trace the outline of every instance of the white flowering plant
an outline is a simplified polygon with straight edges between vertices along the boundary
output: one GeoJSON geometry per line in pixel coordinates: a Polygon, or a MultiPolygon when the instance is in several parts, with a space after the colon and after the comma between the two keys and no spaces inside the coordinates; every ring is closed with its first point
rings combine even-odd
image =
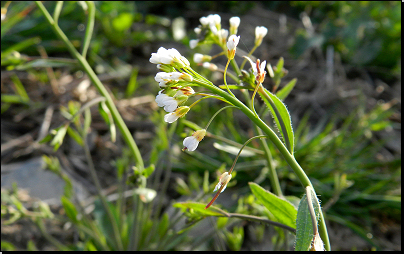
{"type": "MultiPolygon", "coordinates": [[[[206,99],[216,99],[229,104],[216,112],[204,128],[196,129],[192,136],[186,137],[183,141],[183,152],[194,152],[208,133],[209,126],[218,114],[228,108],[240,110],[253,122],[257,135],[247,140],[241,147],[231,167],[221,174],[218,182],[213,189],[216,194],[207,205],[189,202],[175,204],[174,206],[184,209],[186,215],[193,218],[197,212],[201,216],[234,217],[263,222],[290,231],[296,235],[295,250],[331,250],[323,214],[317,196],[309,179],[294,157],[294,138],[290,115],[282,101],[290,92],[296,83],[295,79],[290,82],[281,90],[277,91],[281,79],[286,73],[283,67],[283,59],[279,60],[276,68],[272,68],[265,60],[251,60],[253,52],[261,44],[268,31],[265,27],[256,27],[254,46],[247,56],[239,55],[236,49],[242,37],[237,34],[241,19],[237,17],[231,18],[229,31],[221,27],[221,17],[215,14],[200,18],[201,25],[194,30],[198,38],[190,41],[190,47],[195,48],[201,44],[215,44],[221,48],[222,52],[214,57],[198,53],[194,54],[194,61],[211,71],[223,72],[223,85],[218,86],[192,68],[190,62],[178,50],[161,47],[151,54],[150,62],[157,65],[158,71],[154,78],[160,89],[156,97],[156,102],[167,114],[163,117],[165,122],[171,124],[186,116],[196,104],[206,99]],[[228,213],[213,205],[220,195],[236,177],[234,170],[237,160],[244,148],[254,139],[260,139],[267,162],[273,193],[267,191],[255,183],[250,183],[250,189],[258,201],[264,205],[272,215],[269,220],[246,214],[228,213]],[[270,141],[279,151],[290,166],[303,186],[306,193],[300,200],[298,209],[285,199],[282,193],[276,171],[272,164],[271,153],[266,140],[270,141]],[[263,120],[262,111],[255,111],[255,95],[261,98],[273,117],[279,135],[263,120]],[[227,61],[224,70],[220,69],[212,60],[225,55],[227,61]],[[275,84],[271,92],[262,85],[268,73],[275,84]],[[243,61],[239,67],[235,58],[240,56],[243,61]],[[231,78],[236,84],[227,85],[227,77],[231,78]],[[251,68],[246,70],[242,67],[249,61],[251,68]],[[227,71],[230,65],[236,75],[227,71]],[[244,96],[243,101],[237,96],[244,96]]],[[[92,238],[100,249],[107,250],[141,249],[139,240],[151,223],[155,232],[156,221],[142,215],[143,203],[149,203],[156,195],[156,191],[146,188],[146,180],[154,171],[153,163],[146,168],[137,145],[119,113],[110,95],[86,60],[94,24],[95,6],[93,2],[82,3],[89,16],[83,46],[80,53],[59,27],[58,21],[64,2],[57,2],[52,17],[41,2],[37,0],[36,4],[57,36],[63,41],[69,51],[77,60],[101,95],[101,97],[89,102],[82,107],[72,104],[67,115],[69,120],[43,139],[44,143],[50,140],[56,151],[62,143],[66,133],[82,141],[91,174],[107,219],[110,230],[103,236],[95,224],[88,218],[84,216],[85,224],[79,220],[80,214],[68,197],[61,199],[71,221],[79,227],[85,236],[92,238]],[[86,140],[91,120],[89,107],[99,104],[100,112],[109,126],[113,142],[115,138],[116,126],[127,144],[132,157],[136,162],[134,169],[134,179],[139,180],[133,194],[139,196],[134,199],[136,214],[133,218],[112,207],[101,189],[86,140]],[[73,132],[69,126],[73,121],[80,133],[73,132]],[[78,116],[85,112],[83,125],[78,116]],[[142,229],[139,225],[143,224],[143,218],[147,221],[142,229]],[[125,224],[125,220],[133,222],[125,224]]],[[[158,225],[164,228],[156,248],[160,250],[160,245],[171,241],[173,233],[168,228],[167,217],[163,216],[158,225]]],[[[146,240],[150,243],[155,234],[149,233],[146,240]]],[[[153,243],[143,249],[155,248],[153,243]]],[[[124,203],[121,198],[120,205],[124,203]]]]}
{"type": "MultiPolygon", "coordinates": [[[[281,79],[287,72],[283,67],[282,57],[274,68],[264,60],[251,60],[253,52],[262,42],[268,31],[266,27],[260,26],[256,27],[254,46],[247,56],[237,54],[237,47],[241,38],[237,33],[240,22],[240,17],[233,17],[229,20],[230,26],[230,32],[221,26],[221,17],[216,14],[200,18],[200,25],[194,29],[198,39],[190,40],[189,47],[193,49],[202,44],[214,44],[219,46],[223,51],[219,54],[212,56],[195,53],[193,57],[193,61],[212,71],[223,71],[223,85],[216,85],[193,69],[188,60],[175,49],[166,49],[161,47],[151,55],[150,62],[157,65],[158,69],[164,72],[158,72],[155,78],[159,83],[161,89],[156,97],[156,102],[168,113],[164,118],[165,122],[172,123],[192,111],[192,107],[204,99],[212,98],[223,101],[230,105],[219,110],[213,115],[205,128],[196,130],[193,135],[184,139],[183,144],[183,151],[194,151],[205,136],[210,124],[217,115],[226,108],[231,107],[241,111],[254,123],[256,135],[245,142],[230,169],[222,174],[214,190],[218,192],[209,203],[203,209],[199,203],[178,203],[174,206],[184,209],[188,216],[194,216],[189,210],[197,211],[202,217],[211,216],[223,216],[223,211],[211,205],[225,189],[232,178],[232,173],[237,160],[241,152],[251,140],[260,138],[270,172],[270,179],[274,194],[253,183],[249,183],[254,196],[273,214],[274,221],[269,221],[274,225],[289,230],[296,234],[295,250],[325,250],[330,250],[330,246],[324,217],[312,184],[304,171],[294,157],[294,135],[290,115],[283,101],[294,87],[297,79],[294,79],[277,92],[281,79]],[[306,189],[306,194],[301,200],[298,209],[286,200],[282,193],[276,171],[272,164],[272,157],[266,139],[275,145],[297,176],[301,183],[306,189]],[[261,110],[257,113],[255,107],[255,100],[256,94],[260,97],[273,117],[277,130],[272,129],[263,119],[261,110]],[[228,59],[224,70],[220,70],[211,60],[224,55],[228,59]],[[262,85],[268,73],[273,80],[275,85],[271,92],[262,85]],[[198,98],[190,106],[185,105],[190,97],[198,98]],[[242,69],[248,60],[252,68],[246,70],[242,69]],[[240,66],[236,62],[236,56],[240,56],[242,62],[240,66]],[[231,78],[236,84],[228,85],[227,77],[231,78]],[[231,74],[228,70],[230,65],[236,75],[231,74]],[[199,87],[211,93],[198,92],[199,87]],[[237,97],[243,95],[243,101],[237,97]]],[[[247,219],[257,220],[251,216],[247,219]]]]}

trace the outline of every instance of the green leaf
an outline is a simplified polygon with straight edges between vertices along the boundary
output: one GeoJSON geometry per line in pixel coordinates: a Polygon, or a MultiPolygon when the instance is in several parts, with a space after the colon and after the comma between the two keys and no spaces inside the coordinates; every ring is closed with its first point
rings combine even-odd
{"type": "Polygon", "coordinates": [[[283,101],[289,94],[291,92],[295,85],[297,81],[297,78],[294,78],[286,85],[280,90],[276,93],[276,95],[279,99],[283,101]]]}
{"type": "MultiPolygon", "coordinates": [[[[33,37],[17,43],[1,52],[1,57],[2,59],[15,51],[19,52],[27,48],[36,44],[38,44],[41,42],[41,38],[39,37],[33,37]]],[[[2,38],[3,36],[3,30],[5,30],[2,22],[2,30],[1,28],[2,38]]],[[[3,23],[9,23],[7,22],[9,21],[5,22],[3,23]]]]}
{"type": "Polygon", "coordinates": [[[124,31],[130,28],[133,23],[134,16],[130,13],[122,13],[112,20],[112,25],[114,28],[116,30],[120,32],[124,31]]]}
{"type": "Polygon", "coordinates": [[[137,81],[138,73],[139,69],[137,67],[133,67],[131,76],[128,83],[125,93],[125,97],[128,98],[132,96],[136,90],[138,88],[139,84],[137,81]]]}
{"type": "Polygon", "coordinates": [[[262,87],[263,88],[258,90],[261,97],[270,110],[280,133],[283,138],[283,141],[290,153],[293,155],[294,149],[294,136],[291,121],[290,115],[284,103],[276,96],[270,92],[266,89],[262,87]]]}
{"type": "Polygon", "coordinates": [[[274,216],[279,222],[293,228],[296,228],[296,220],[297,212],[294,206],[289,202],[283,199],[282,199],[266,190],[261,187],[255,183],[249,182],[249,185],[252,191],[252,192],[259,202],[261,202],[274,216]]]}
{"type": "Polygon", "coordinates": [[[6,251],[11,251],[16,250],[16,248],[12,243],[7,241],[1,240],[1,250],[6,251]]]}
{"type": "Polygon", "coordinates": [[[66,124],[62,126],[56,129],[55,128],[56,134],[53,139],[51,143],[52,146],[54,146],[54,151],[57,151],[60,146],[63,142],[63,140],[67,131],[67,129],[69,126],[69,124],[66,124]]]}
{"type": "MultiPolygon", "coordinates": [[[[295,251],[307,251],[310,247],[314,236],[313,233],[313,226],[309,210],[307,197],[305,193],[299,204],[296,222],[296,234],[295,251]]],[[[312,198],[312,202],[316,217],[317,223],[319,218],[319,211],[320,207],[315,193],[311,191],[312,198]]]]}
{"type": "Polygon", "coordinates": [[[99,111],[104,120],[107,124],[109,127],[111,134],[111,138],[112,142],[115,142],[116,138],[116,128],[110,111],[105,102],[100,102],[99,105],[99,111]]]}
{"type": "Polygon", "coordinates": [[[169,218],[167,213],[164,213],[162,217],[158,226],[158,233],[161,239],[164,235],[166,235],[166,233],[169,227],[169,218]]]}
{"type": "Polygon", "coordinates": [[[86,108],[84,112],[84,120],[83,131],[83,135],[88,133],[89,129],[90,129],[91,121],[92,120],[91,117],[91,112],[89,108],[86,108]]]}
{"type": "Polygon", "coordinates": [[[153,173],[155,169],[155,165],[153,164],[150,165],[150,166],[146,168],[142,171],[142,175],[146,177],[147,178],[153,173]]]}
{"type": "Polygon", "coordinates": [[[35,68],[42,68],[55,67],[53,68],[68,67],[75,68],[79,67],[79,64],[77,60],[66,59],[60,58],[62,59],[36,59],[19,65],[14,68],[17,70],[25,70],[35,68]]]}
{"type": "Polygon", "coordinates": [[[22,99],[25,102],[29,102],[30,100],[30,99],[22,83],[18,77],[18,76],[14,74],[10,77],[13,82],[15,86],[16,92],[22,99]]]}
{"type": "Polygon", "coordinates": [[[67,132],[69,135],[71,137],[81,146],[85,145],[84,144],[82,137],[80,136],[78,132],[69,126],[67,129],[67,132]]]}
{"type": "MultiPolygon", "coordinates": [[[[223,144],[225,145],[220,144],[216,142],[215,141],[213,145],[216,149],[227,152],[228,153],[233,155],[237,155],[239,153],[240,149],[240,148],[229,145],[223,144]]],[[[240,154],[240,157],[251,157],[257,155],[253,152],[248,150],[242,150],[240,154]]]]}
{"type": "Polygon", "coordinates": [[[19,211],[23,213],[26,211],[26,210],[22,203],[14,196],[14,195],[10,197],[10,199],[12,203],[17,209],[19,211]]]}
{"type": "Polygon", "coordinates": [[[66,214],[73,223],[78,223],[77,215],[78,213],[75,206],[74,205],[67,197],[63,196],[62,195],[61,200],[62,204],[66,213],[66,214]]]}
{"type": "Polygon", "coordinates": [[[10,94],[2,94],[1,97],[1,102],[6,103],[15,103],[24,104],[28,105],[28,101],[22,97],[18,95],[10,94]]]}
{"type": "Polygon", "coordinates": [[[36,247],[34,242],[31,240],[29,240],[27,244],[27,251],[38,251],[37,247],[36,247]]]}
{"type": "Polygon", "coordinates": [[[206,205],[207,204],[192,202],[180,202],[173,204],[173,207],[179,208],[183,211],[187,210],[191,210],[192,213],[201,217],[212,216],[220,217],[225,216],[227,216],[227,213],[220,209],[216,207],[212,206],[208,209],[205,209],[206,205]]]}
{"type": "Polygon", "coordinates": [[[220,229],[218,230],[225,228],[225,226],[226,226],[229,219],[228,217],[219,217],[217,220],[217,229],[220,229]]]}

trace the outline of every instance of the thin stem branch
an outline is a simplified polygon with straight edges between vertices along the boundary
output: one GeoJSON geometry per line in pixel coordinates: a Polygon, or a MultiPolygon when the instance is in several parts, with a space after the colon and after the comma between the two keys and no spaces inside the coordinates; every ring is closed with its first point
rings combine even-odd
{"type": "Polygon", "coordinates": [[[228,213],[228,217],[231,217],[244,219],[265,223],[282,228],[287,230],[295,234],[296,233],[296,229],[293,228],[283,224],[266,219],[251,215],[247,215],[235,213],[228,213]]]}
{"type": "Polygon", "coordinates": [[[129,147],[134,156],[134,158],[140,171],[144,170],[144,163],[139,150],[130,132],[118,111],[110,95],[86,60],[76,49],[63,32],[55,22],[48,12],[44,6],[41,1],[35,1],[37,5],[42,12],[56,34],[65,44],[70,53],[78,60],[80,64],[100,93],[106,100],[106,105],[110,110],[114,120],[116,124],[120,130],[124,139],[129,147]]]}
{"type": "Polygon", "coordinates": [[[86,3],[88,7],[88,16],[86,30],[83,44],[82,53],[83,58],[86,58],[86,55],[90,44],[94,26],[95,12],[95,6],[93,1],[86,1],[86,3]]]}

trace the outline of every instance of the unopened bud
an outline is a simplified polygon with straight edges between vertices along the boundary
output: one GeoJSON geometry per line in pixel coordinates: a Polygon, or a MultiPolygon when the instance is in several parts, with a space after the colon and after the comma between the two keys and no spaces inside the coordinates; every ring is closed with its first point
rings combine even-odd
{"type": "Polygon", "coordinates": [[[214,63],[204,62],[202,66],[205,68],[209,69],[211,71],[216,71],[218,69],[217,65],[213,64],[214,63]]]}

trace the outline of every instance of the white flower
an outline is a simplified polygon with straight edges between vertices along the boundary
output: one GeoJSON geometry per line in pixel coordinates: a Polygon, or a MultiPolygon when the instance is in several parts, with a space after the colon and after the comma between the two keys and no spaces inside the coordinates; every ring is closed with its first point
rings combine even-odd
{"type": "Polygon", "coordinates": [[[189,41],[190,48],[193,49],[196,47],[199,42],[199,40],[197,39],[193,39],[189,41]]]}
{"type": "Polygon", "coordinates": [[[178,106],[178,102],[172,97],[162,93],[162,91],[159,91],[158,95],[157,95],[155,100],[159,107],[164,107],[164,110],[167,112],[173,112],[178,106]]]}
{"type": "Polygon", "coordinates": [[[198,36],[201,32],[201,28],[200,27],[196,27],[195,29],[194,27],[194,31],[198,36]]]}
{"type": "Polygon", "coordinates": [[[195,53],[193,57],[194,62],[197,63],[201,63],[203,59],[203,55],[199,53],[195,53]]]}
{"type": "Polygon", "coordinates": [[[184,146],[183,151],[187,149],[189,151],[194,151],[197,147],[199,143],[204,137],[206,134],[206,130],[204,129],[200,129],[202,130],[195,131],[192,136],[188,137],[184,139],[183,144],[184,146]]]}
{"type": "Polygon", "coordinates": [[[262,26],[257,26],[255,30],[255,44],[258,45],[256,44],[260,45],[264,36],[267,34],[268,30],[266,27],[262,26]]]}
{"type": "Polygon", "coordinates": [[[256,79],[259,83],[262,83],[264,81],[266,72],[265,69],[266,65],[266,61],[263,61],[260,65],[260,61],[261,60],[257,59],[257,62],[254,64],[251,59],[245,56],[244,56],[250,63],[252,67],[253,73],[256,79]]]}
{"type": "Polygon", "coordinates": [[[148,60],[152,63],[157,64],[169,64],[167,65],[175,64],[179,68],[186,67],[184,66],[189,66],[189,61],[184,57],[175,49],[173,48],[168,50],[163,47],[160,47],[157,52],[158,53],[152,53],[151,58],[148,60]]]}
{"type": "Polygon", "coordinates": [[[231,178],[232,177],[230,173],[229,175],[228,172],[223,173],[220,177],[219,182],[215,187],[214,191],[212,192],[214,192],[220,189],[221,186],[224,185],[224,187],[221,191],[220,193],[221,193],[226,189],[227,185],[231,178]]]}
{"type": "Polygon", "coordinates": [[[211,71],[216,71],[218,69],[217,65],[213,64],[214,63],[204,62],[202,65],[203,67],[209,69],[211,71]]]}
{"type": "Polygon", "coordinates": [[[155,79],[158,83],[159,81],[159,86],[161,87],[165,87],[167,83],[167,82],[171,81],[170,73],[162,72],[158,72],[155,77],[155,79]]]}
{"type": "Polygon", "coordinates": [[[214,24],[216,25],[220,25],[221,21],[221,19],[220,15],[216,14],[212,15],[209,15],[208,18],[210,17],[210,21],[214,24]]]}
{"type": "Polygon", "coordinates": [[[223,42],[224,44],[226,41],[227,37],[229,33],[229,31],[225,29],[221,29],[220,31],[220,35],[221,39],[223,42]]]}
{"type": "Polygon", "coordinates": [[[208,25],[210,23],[208,17],[202,17],[199,19],[201,24],[204,26],[208,25]]]}
{"type": "Polygon", "coordinates": [[[239,42],[240,38],[240,37],[241,36],[231,35],[228,40],[227,44],[228,50],[231,50],[229,51],[235,50],[239,42]]]}
{"type": "Polygon", "coordinates": [[[230,17],[229,24],[230,22],[230,27],[235,27],[237,29],[240,23],[240,18],[236,16],[231,18],[230,17]]]}
{"type": "Polygon", "coordinates": [[[183,117],[189,110],[190,108],[186,106],[181,106],[183,107],[180,107],[175,111],[171,113],[165,115],[164,117],[164,121],[168,123],[172,123],[178,119],[179,117],[183,117]]]}
{"type": "Polygon", "coordinates": [[[189,74],[177,72],[168,72],[170,73],[162,72],[158,72],[155,77],[155,79],[158,83],[159,81],[159,85],[162,89],[162,87],[166,87],[168,82],[172,82],[173,83],[177,82],[182,79],[183,75],[185,78],[185,75],[189,76],[189,74]]]}
{"type": "Polygon", "coordinates": [[[164,117],[164,121],[168,123],[172,123],[176,121],[179,117],[179,116],[174,113],[176,112],[171,112],[173,113],[166,114],[164,117]]]}
{"type": "MultiPolygon", "coordinates": [[[[189,96],[195,93],[193,89],[192,88],[188,86],[189,87],[183,87],[178,90],[184,95],[189,96]]],[[[177,93],[178,95],[178,92],[177,93]]]]}
{"type": "Polygon", "coordinates": [[[218,30],[216,26],[212,23],[209,25],[211,31],[214,35],[218,35],[218,30]]]}

